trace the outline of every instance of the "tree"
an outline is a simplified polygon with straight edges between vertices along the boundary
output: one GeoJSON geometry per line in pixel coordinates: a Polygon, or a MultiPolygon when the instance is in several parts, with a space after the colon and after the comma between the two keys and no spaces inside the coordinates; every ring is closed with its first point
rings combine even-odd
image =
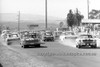
{"type": "Polygon", "coordinates": [[[75,17],[73,18],[77,18],[73,20],[77,22],[73,22],[76,24],[74,25],[80,26],[81,20],[85,17],[79,13],[78,10],[77,8],[76,10],[75,17]]]}
{"type": "Polygon", "coordinates": [[[75,14],[72,13],[72,10],[70,10],[67,16],[67,23],[69,27],[76,26],[80,26],[81,20],[85,17],[79,13],[78,10],[79,9],[77,9],[75,14]]]}
{"type": "Polygon", "coordinates": [[[60,22],[59,25],[60,28],[62,28],[64,24],[63,22],[60,22]]]}
{"type": "Polygon", "coordinates": [[[74,15],[72,11],[73,10],[69,10],[69,13],[67,15],[67,23],[69,27],[72,27],[74,24],[74,15]]]}
{"type": "Polygon", "coordinates": [[[90,11],[89,15],[89,19],[100,19],[100,10],[98,10],[92,9],[94,10],[90,11]]]}

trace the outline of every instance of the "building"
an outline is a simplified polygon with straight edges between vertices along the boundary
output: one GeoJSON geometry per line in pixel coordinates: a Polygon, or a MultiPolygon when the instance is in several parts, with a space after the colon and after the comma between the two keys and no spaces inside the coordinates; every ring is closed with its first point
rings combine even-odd
{"type": "Polygon", "coordinates": [[[100,24],[100,19],[83,19],[82,21],[82,25],[93,24],[93,25],[98,24],[100,24]]]}

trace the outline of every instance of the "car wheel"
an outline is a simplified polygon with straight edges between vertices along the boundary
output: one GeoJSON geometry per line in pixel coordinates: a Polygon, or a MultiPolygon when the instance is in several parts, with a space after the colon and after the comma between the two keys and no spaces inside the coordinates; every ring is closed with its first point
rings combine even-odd
{"type": "Polygon", "coordinates": [[[24,45],[23,48],[26,48],[26,45],[24,45]]]}
{"type": "Polygon", "coordinates": [[[56,40],[54,39],[54,37],[52,41],[56,40]]]}
{"type": "Polygon", "coordinates": [[[75,46],[78,48],[81,48],[81,46],[79,45],[75,46]]]}
{"type": "Polygon", "coordinates": [[[91,47],[93,48],[97,48],[97,45],[96,44],[91,47]]]}
{"type": "Polygon", "coordinates": [[[24,47],[22,46],[21,46],[22,48],[24,47]]]}
{"type": "Polygon", "coordinates": [[[40,44],[37,44],[36,47],[40,47],[40,44]]]}
{"type": "Polygon", "coordinates": [[[12,43],[8,43],[7,41],[7,45],[10,45],[12,43]]]}
{"type": "Polygon", "coordinates": [[[25,48],[26,48],[26,45],[23,45],[20,47],[25,48]]]}

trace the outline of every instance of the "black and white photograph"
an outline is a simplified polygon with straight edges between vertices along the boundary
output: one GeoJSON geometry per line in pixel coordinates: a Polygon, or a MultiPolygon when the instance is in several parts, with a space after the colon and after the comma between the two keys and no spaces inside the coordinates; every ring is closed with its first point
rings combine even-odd
{"type": "Polygon", "coordinates": [[[0,0],[0,67],[100,67],[100,1],[98,0],[0,0]]]}

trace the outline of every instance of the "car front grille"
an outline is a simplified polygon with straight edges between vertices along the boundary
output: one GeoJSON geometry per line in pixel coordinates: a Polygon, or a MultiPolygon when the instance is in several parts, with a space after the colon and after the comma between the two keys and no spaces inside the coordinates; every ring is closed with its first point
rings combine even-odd
{"type": "Polygon", "coordinates": [[[83,40],[84,43],[89,43],[93,42],[93,40],[83,40]]]}

